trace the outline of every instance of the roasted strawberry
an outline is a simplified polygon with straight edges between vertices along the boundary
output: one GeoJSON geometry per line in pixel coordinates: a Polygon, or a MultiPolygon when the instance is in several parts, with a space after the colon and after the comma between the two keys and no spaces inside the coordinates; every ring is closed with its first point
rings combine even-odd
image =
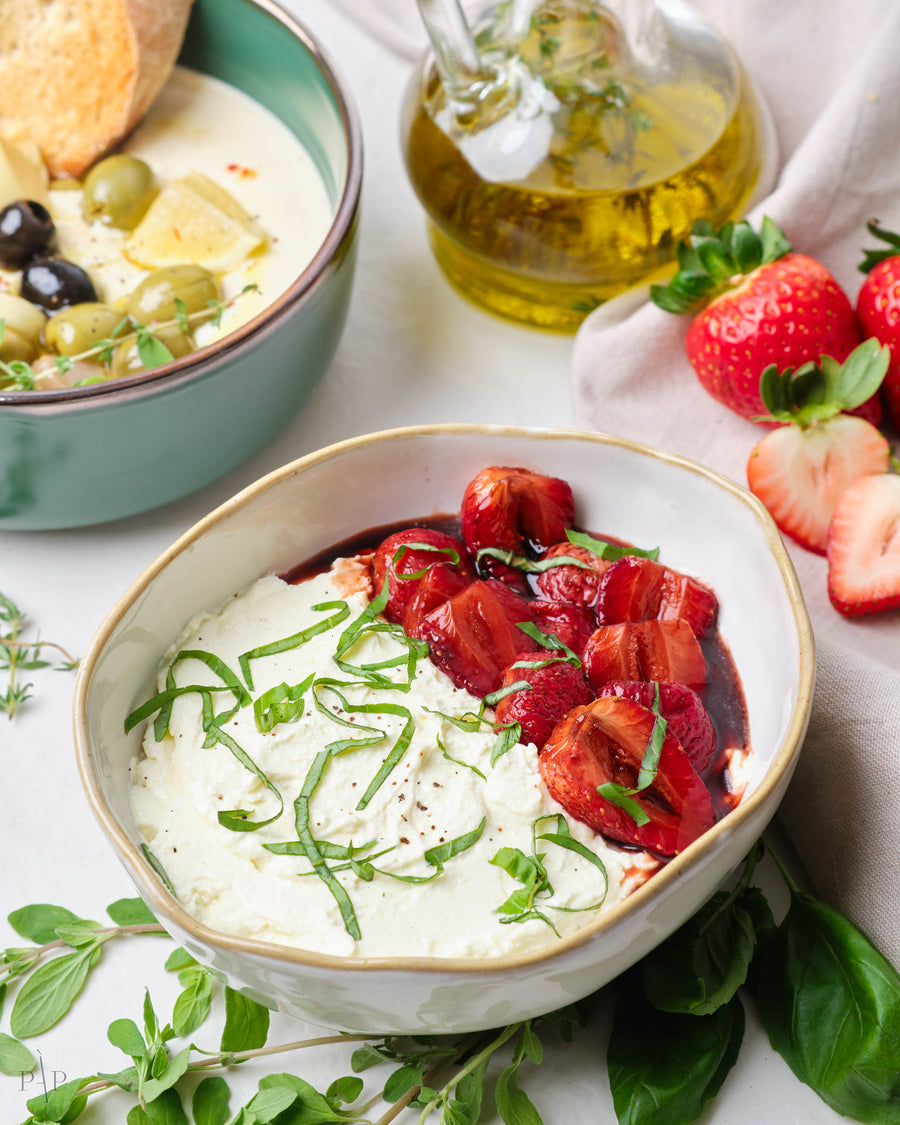
{"type": "Polygon", "coordinates": [[[828,588],[831,602],[839,612],[849,617],[900,608],[900,477],[891,472],[859,478],[843,492],[836,505],[827,540],[828,588]]]}
{"type": "Polygon", "coordinates": [[[563,480],[538,474],[524,468],[495,466],[483,470],[466,487],[461,508],[462,537],[476,562],[480,573],[500,578],[522,591],[527,590],[527,581],[523,573],[490,556],[478,556],[478,551],[489,548],[520,555],[528,553],[540,556],[552,545],[562,540],[574,517],[574,504],[570,486],[563,480]]]}
{"type": "Polygon", "coordinates": [[[773,420],[792,423],[768,434],[753,448],[746,468],[749,488],[762,501],[781,530],[809,550],[824,554],[828,528],[838,497],[858,477],[887,471],[890,451],[886,438],[868,421],[841,412],[867,397],[883,378],[889,362],[889,350],[871,338],[857,347],[842,366],[825,356],[819,364],[807,364],[796,372],[778,373],[774,367],[768,368],[761,381],[761,392],[773,420]]]}
{"type": "MultiPolygon", "coordinates": [[[[823,354],[842,362],[860,342],[860,332],[851,302],[825,266],[806,255],[795,253],[777,225],[764,218],[759,237],[746,222],[728,223],[717,233],[707,222],[696,223],[690,245],[678,248],[679,270],[668,286],[651,286],[651,300],[668,312],[696,314],[687,331],[685,346],[689,360],[703,388],[726,407],[753,421],[766,414],[758,389],[763,370],[772,363],[781,369],[819,360],[823,354]]],[[[881,418],[881,404],[876,392],[854,411],[877,426],[881,418]]]]}
{"type": "Polygon", "coordinates": [[[895,427],[900,431],[900,235],[881,228],[874,222],[866,225],[871,234],[887,244],[882,248],[863,252],[865,256],[859,268],[867,277],[858,294],[856,305],[857,316],[866,335],[889,347],[891,352],[891,362],[882,384],[882,394],[888,414],[895,427]]]}
{"type": "Polygon", "coordinates": [[[665,856],[675,856],[712,826],[715,817],[710,794],[674,735],[666,729],[655,773],[648,785],[638,790],[639,775],[658,718],[652,711],[629,699],[603,697],[573,711],[554,728],[539,758],[540,772],[551,795],[571,815],[598,832],[626,844],[638,845],[665,856]],[[638,819],[618,803],[597,791],[611,784],[630,796],[641,810],[638,819]]]}
{"type": "Polygon", "coordinates": [[[553,601],[594,607],[596,603],[600,578],[611,563],[586,548],[566,541],[552,545],[544,556],[545,561],[552,558],[567,557],[577,559],[586,565],[587,569],[573,565],[558,565],[541,572],[535,579],[536,588],[542,597],[553,601]]]}
{"type": "Polygon", "coordinates": [[[718,605],[715,595],[699,581],[650,559],[631,556],[625,556],[612,564],[601,579],[597,605],[597,615],[599,623],[608,624],[632,621],[684,619],[689,625],[695,636],[702,639],[709,631],[715,622],[718,605]]]}
{"type": "Polygon", "coordinates": [[[518,722],[523,730],[519,741],[533,744],[541,749],[553,728],[572,708],[586,704],[593,699],[593,694],[581,672],[564,659],[555,658],[549,653],[521,652],[503,673],[501,690],[520,682],[528,685],[506,695],[496,704],[495,713],[497,728],[518,722]]]}
{"type": "Polygon", "coordinates": [[[596,615],[588,607],[551,601],[542,599],[536,599],[530,602],[533,623],[545,634],[554,635],[581,659],[585,647],[597,624],[596,615]]]}
{"type": "Polygon", "coordinates": [[[718,751],[716,731],[709,714],[697,694],[686,686],[676,683],[654,683],[631,681],[611,681],[602,686],[599,697],[612,696],[629,699],[646,707],[652,708],[657,687],[659,691],[659,712],[668,724],[668,728],[689,756],[694,767],[701,774],[711,765],[718,751]]]}
{"type": "Polygon", "coordinates": [[[706,682],[706,665],[700,646],[689,625],[682,620],[668,621],[653,620],[600,626],[587,642],[583,657],[584,671],[590,685],[597,691],[611,680],[638,680],[679,683],[694,689],[702,688],[706,682]]]}
{"type": "Polygon", "coordinates": [[[429,568],[416,586],[415,592],[407,605],[402,621],[403,629],[407,636],[419,638],[422,618],[443,603],[462,591],[473,580],[474,576],[446,563],[438,563],[429,568]]]}
{"type": "Polygon", "coordinates": [[[373,579],[375,592],[380,594],[386,575],[388,579],[388,600],[384,613],[391,620],[400,623],[421,579],[429,569],[441,563],[451,567],[470,580],[475,576],[467,553],[461,542],[448,534],[434,529],[414,527],[391,534],[377,549],[373,561],[373,579]]]}
{"type": "Polygon", "coordinates": [[[432,660],[460,687],[464,687],[481,698],[500,687],[503,671],[520,652],[538,650],[538,644],[517,628],[517,623],[531,620],[530,603],[499,580],[474,581],[460,592],[421,618],[418,636],[428,643],[432,660]]]}

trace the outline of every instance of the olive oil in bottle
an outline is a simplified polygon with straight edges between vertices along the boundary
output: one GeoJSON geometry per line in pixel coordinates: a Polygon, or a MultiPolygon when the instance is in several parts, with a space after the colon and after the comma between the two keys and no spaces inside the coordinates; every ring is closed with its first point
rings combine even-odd
{"type": "Polygon", "coordinates": [[[463,294],[496,314],[538,327],[572,332],[589,311],[619,292],[669,273],[678,242],[688,237],[695,219],[704,218],[716,225],[739,216],[753,190],[762,163],[758,111],[753,94],[734,57],[705,24],[664,23],[658,18],[642,31],[647,41],[631,45],[616,14],[594,0],[538,0],[523,23],[520,0],[510,0],[487,13],[475,31],[483,77],[464,90],[446,87],[432,61],[412,83],[404,110],[404,155],[411,182],[426,211],[433,250],[446,276],[463,294]]]}

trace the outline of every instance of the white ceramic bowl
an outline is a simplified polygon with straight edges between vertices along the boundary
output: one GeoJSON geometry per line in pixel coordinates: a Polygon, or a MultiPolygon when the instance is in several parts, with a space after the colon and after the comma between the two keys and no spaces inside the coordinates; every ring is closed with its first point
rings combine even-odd
{"type": "Polygon", "coordinates": [[[199,960],[213,966],[250,996],[310,1022],[357,1032],[452,1032],[493,1027],[541,1014],[587,995],[629,967],[695,912],[743,857],[774,814],[788,783],[806,726],[814,673],[814,646],[808,620],[792,567],[775,526],[752,494],[703,467],[614,437],[570,431],[525,430],[499,426],[451,425],[393,430],[343,442],[303,458],[259,480],[198,523],[142,574],[102,624],[82,662],[76,690],[75,733],[79,764],[90,803],[137,887],[167,929],[199,960]],[[521,465],[567,479],[573,487],[579,524],[639,543],[654,542],[669,565],[703,576],[720,596],[720,628],[742,678],[758,775],[739,806],[620,905],[543,951],[478,961],[419,958],[344,959],[216,933],[192,919],[167,891],[142,854],[129,811],[129,761],[140,752],[141,731],[123,732],[123,717],[152,693],[158,663],[187,620],[199,610],[211,609],[264,574],[282,571],[365,528],[458,509],[466,481],[489,464],[521,465]]]}

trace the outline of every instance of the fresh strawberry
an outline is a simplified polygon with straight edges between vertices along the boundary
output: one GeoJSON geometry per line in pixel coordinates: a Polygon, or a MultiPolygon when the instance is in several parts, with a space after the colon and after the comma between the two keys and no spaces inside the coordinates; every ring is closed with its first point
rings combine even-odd
{"type": "Polygon", "coordinates": [[[530,603],[502,582],[492,579],[474,582],[420,619],[419,636],[428,643],[432,660],[456,683],[480,697],[499,689],[503,671],[520,652],[538,650],[538,644],[517,628],[518,622],[531,620],[530,603]]]}
{"type": "Polygon", "coordinates": [[[774,420],[792,423],[766,435],[752,450],[746,470],[750,489],[765,505],[781,530],[807,549],[824,555],[829,524],[839,496],[858,477],[887,471],[890,453],[887,440],[874,426],[860,418],[840,413],[868,397],[880,384],[889,363],[889,350],[872,338],[858,346],[843,365],[823,356],[820,366],[812,363],[780,375],[773,366],[764,372],[760,382],[762,396],[774,420]]]}
{"type": "Polygon", "coordinates": [[[570,814],[598,832],[626,844],[637,845],[666,856],[676,855],[713,825],[715,818],[710,795],[675,736],[665,730],[657,768],[650,784],[635,793],[641,768],[658,717],[652,711],[628,699],[605,697],[574,710],[555,727],[539,758],[540,773],[551,795],[570,814]],[[612,783],[630,794],[647,820],[643,825],[626,809],[598,792],[599,787],[612,783]]]}
{"type": "Polygon", "coordinates": [[[543,571],[534,579],[536,587],[541,597],[554,601],[592,607],[596,605],[600,578],[611,563],[584,547],[566,541],[552,545],[544,556],[544,561],[561,557],[574,558],[585,564],[586,569],[575,565],[557,565],[543,571]]]}
{"type": "Polygon", "coordinates": [[[386,575],[388,579],[388,600],[384,613],[391,620],[400,623],[421,579],[430,568],[438,564],[450,565],[463,576],[474,580],[474,573],[465,548],[457,539],[436,529],[413,527],[395,533],[386,538],[376,550],[373,561],[373,579],[375,592],[380,594],[386,575]]]}
{"type": "Polygon", "coordinates": [[[596,616],[589,607],[538,599],[530,602],[533,623],[545,634],[555,636],[580,658],[589,639],[597,626],[596,616]]]}
{"type": "Polygon", "coordinates": [[[638,680],[679,683],[694,689],[702,688],[706,683],[706,664],[699,644],[688,624],[682,620],[668,621],[653,620],[645,622],[628,622],[598,627],[588,642],[583,655],[583,667],[589,683],[597,691],[611,680],[638,680]]]}
{"type": "Polygon", "coordinates": [[[612,696],[629,699],[649,708],[654,704],[656,686],[659,690],[659,712],[669,725],[669,729],[689,756],[694,767],[701,774],[710,766],[717,755],[718,749],[716,731],[709,714],[697,694],[689,688],[677,683],[653,683],[629,681],[611,681],[602,686],[599,697],[612,696]]]}
{"type": "Polygon", "coordinates": [[[524,592],[528,589],[527,580],[522,572],[489,555],[478,556],[479,551],[486,549],[540,557],[552,545],[562,540],[574,517],[574,504],[570,485],[561,479],[540,475],[523,468],[493,466],[481,471],[466,487],[461,507],[461,534],[477,564],[480,573],[500,578],[524,592]]]}
{"type": "Polygon", "coordinates": [[[883,229],[873,222],[866,225],[870,233],[886,243],[886,247],[864,252],[865,256],[859,268],[868,275],[858,294],[856,306],[857,316],[866,335],[889,347],[891,352],[891,362],[882,385],[882,394],[888,414],[895,427],[900,431],[900,235],[883,229]]]}
{"type": "Polygon", "coordinates": [[[827,542],[828,588],[831,602],[839,612],[849,616],[868,614],[900,607],[900,476],[891,472],[859,478],[844,491],[836,504],[827,542]]]}
{"type": "Polygon", "coordinates": [[[403,615],[402,624],[404,632],[411,637],[420,637],[421,620],[427,614],[463,590],[474,579],[472,575],[446,563],[438,563],[431,566],[416,586],[415,592],[409,601],[403,615]]]}
{"type": "Polygon", "coordinates": [[[597,615],[599,623],[608,624],[631,621],[684,619],[689,625],[695,636],[702,639],[714,625],[718,607],[716,596],[697,580],[648,558],[625,556],[612,564],[601,579],[597,605],[597,615]]]}
{"type": "Polygon", "coordinates": [[[567,661],[547,653],[524,652],[517,655],[516,659],[503,673],[501,688],[508,688],[517,683],[528,684],[506,695],[498,701],[495,710],[497,728],[516,722],[520,723],[522,730],[520,741],[542,747],[556,724],[573,708],[591,702],[593,694],[581,672],[567,661]]]}
{"type": "MultiPolygon", "coordinates": [[[[841,363],[860,342],[860,334],[852,304],[829,271],[818,261],[793,251],[780,229],[765,218],[758,236],[746,222],[728,223],[716,233],[708,222],[695,223],[690,245],[678,249],[679,271],[667,286],[651,286],[651,300],[666,311],[677,313],[697,312],[684,339],[688,358],[703,388],[726,407],[753,421],[765,413],[759,392],[760,377],[767,366],[796,367],[827,354],[841,363]]],[[[881,419],[881,405],[877,393],[858,405],[859,414],[877,426],[881,419]]]]}

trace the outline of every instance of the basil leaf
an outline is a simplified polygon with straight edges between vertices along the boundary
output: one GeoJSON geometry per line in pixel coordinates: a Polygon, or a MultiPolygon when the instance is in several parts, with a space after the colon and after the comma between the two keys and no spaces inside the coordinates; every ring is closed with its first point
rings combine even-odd
{"type": "Polygon", "coordinates": [[[749,898],[759,898],[765,903],[761,890],[755,888],[736,897],[725,892],[718,893],[692,918],[644,959],[641,964],[644,990],[651,1003],[661,1011],[708,1015],[728,1001],[745,982],[756,947],[757,937],[753,914],[747,904],[749,898]]]}
{"type": "Polygon", "coordinates": [[[10,1028],[16,1038],[26,1038],[46,1031],[63,1017],[81,990],[91,969],[99,956],[99,945],[91,945],[56,958],[36,969],[24,983],[17,996],[11,1013],[10,1028]]]}
{"type": "Polygon", "coordinates": [[[35,1058],[25,1046],[14,1038],[0,1031],[0,1073],[11,1075],[23,1075],[32,1071],[37,1064],[35,1058]]]}
{"type": "Polygon", "coordinates": [[[166,1088],[152,1100],[147,1100],[146,1111],[147,1117],[152,1125],[189,1125],[188,1120],[177,1092],[171,1088],[166,1088]]]}
{"type": "Polygon", "coordinates": [[[157,919],[141,898],[124,898],[118,900],[107,907],[107,913],[116,925],[123,926],[157,923],[157,919]]]}
{"type": "Polygon", "coordinates": [[[33,904],[21,908],[9,914],[8,921],[17,934],[41,946],[57,939],[56,926],[84,921],[65,908],[50,904],[33,904]]]}
{"type": "Polygon", "coordinates": [[[762,1018],[771,1042],[800,1080],[809,1085],[837,1112],[861,1122],[883,1125],[900,1121],[900,975],[859,929],[837,912],[811,896],[793,892],[788,913],[763,950],[755,989],[762,1018]]]}
{"type": "Polygon", "coordinates": [[[326,1090],[326,1099],[333,1104],[345,1103],[349,1104],[356,1100],[362,1094],[364,1087],[363,1080],[353,1075],[348,1075],[334,1080],[326,1090]]]}
{"type": "Polygon", "coordinates": [[[269,1025],[269,1010],[253,1000],[226,986],[225,991],[225,1024],[220,1045],[221,1052],[237,1052],[264,1047],[268,1035],[269,1025]]]}
{"type": "Polygon", "coordinates": [[[195,1125],[225,1125],[230,1115],[229,1106],[230,1091],[227,1082],[220,1076],[211,1076],[203,1079],[196,1088],[192,1100],[192,1115],[195,1125]]]}
{"type": "Polygon", "coordinates": [[[274,1086],[266,1088],[262,1088],[251,1098],[246,1107],[248,1114],[253,1114],[250,1118],[256,1125],[271,1122],[281,1113],[292,1105],[298,1098],[297,1092],[286,1086],[274,1086]]]}
{"type": "Polygon", "coordinates": [[[661,1012],[653,1008],[642,994],[637,974],[628,974],[620,989],[607,1055],[607,1064],[614,1107],[619,1125],[687,1125],[696,1120],[717,1093],[737,1057],[744,1032],[744,1010],[737,995],[710,1015],[698,1016],[661,1012]]]}

